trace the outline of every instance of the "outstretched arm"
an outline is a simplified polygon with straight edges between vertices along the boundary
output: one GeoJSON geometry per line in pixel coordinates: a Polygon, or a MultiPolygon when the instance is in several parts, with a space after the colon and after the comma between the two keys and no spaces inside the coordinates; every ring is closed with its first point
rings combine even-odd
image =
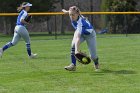
{"type": "Polygon", "coordinates": [[[80,40],[81,34],[77,31],[75,34],[75,39],[76,37],[75,42],[75,54],[80,53],[80,40]]]}
{"type": "Polygon", "coordinates": [[[69,14],[69,11],[68,11],[64,9],[62,9],[62,12],[66,13],[64,14],[69,14]]]}

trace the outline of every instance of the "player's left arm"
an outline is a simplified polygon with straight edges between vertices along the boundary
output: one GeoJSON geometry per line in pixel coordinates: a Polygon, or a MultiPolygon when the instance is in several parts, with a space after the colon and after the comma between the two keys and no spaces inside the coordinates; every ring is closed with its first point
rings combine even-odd
{"type": "Polygon", "coordinates": [[[62,9],[62,12],[65,14],[69,14],[69,10],[62,9]]]}

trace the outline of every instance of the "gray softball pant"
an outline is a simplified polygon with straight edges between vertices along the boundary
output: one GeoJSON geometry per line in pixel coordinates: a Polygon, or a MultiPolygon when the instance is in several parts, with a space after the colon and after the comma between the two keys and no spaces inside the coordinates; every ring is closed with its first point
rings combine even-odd
{"type": "Polygon", "coordinates": [[[26,44],[30,44],[30,39],[29,34],[27,30],[24,26],[18,25],[15,27],[14,34],[14,36],[11,43],[14,45],[16,45],[19,41],[21,38],[22,37],[26,43],[26,44]]]}
{"type": "MultiPolygon", "coordinates": [[[[80,42],[80,44],[84,42],[85,41],[86,41],[88,48],[88,49],[90,53],[90,55],[93,60],[99,57],[97,55],[96,42],[96,33],[94,29],[90,35],[81,35],[80,42]]],[[[75,37],[74,35],[72,42],[72,48],[75,48],[75,37]]],[[[75,31],[75,33],[76,33],[76,32],[75,31]]]]}

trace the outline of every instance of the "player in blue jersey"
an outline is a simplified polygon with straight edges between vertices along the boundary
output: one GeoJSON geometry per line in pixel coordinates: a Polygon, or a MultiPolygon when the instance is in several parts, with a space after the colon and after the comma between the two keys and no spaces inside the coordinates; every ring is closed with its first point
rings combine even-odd
{"type": "Polygon", "coordinates": [[[17,8],[18,12],[20,12],[17,18],[16,27],[15,25],[14,34],[12,41],[7,43],[7,44],[2,47],[4,48],[0,48],[0,57],[2,57],[2,55],[4,52],[6,50],[11,47],[16,45],[20,39],[21,38],[23,38],[26,44],[27,51],[29,58],[34,58],[38,55],[37,54],[33,54],[31,51],[30,44],[30,39],[29,34],[26,28],[26,25],[29,24],[29,23],[25,21],[25,19],[28,15],[28,13],[27,12],[31,9],[29,8],[33,5],[27,2],[23,2],[20,7],[17,8]]]}
{"type": "Polygon", "coordinates": [[[94,62],[95,71],[96,70],[100,69],[99,68],[99,66],[98,57],[96,51],[96,33],[93,27],[90,23],[85,17],[80,14],[80,11],[78,7],[74,6],[70,7],[68,11],[64,9],[61,10],[66,14],[69,14],[72,24],[73,28],[74,26],[75,31],[74,36],[72,41],[71,56],[71,61],[72,63],[68,66],[65,67],[66,70],[71,71],[75,71],[76,69],[76,59],[74,55],[75,54],[80,52],[80,49],[79,48],[81,43],[85,41],[87,42],[88,47],[90,54],[91,58],[94,62]]]}

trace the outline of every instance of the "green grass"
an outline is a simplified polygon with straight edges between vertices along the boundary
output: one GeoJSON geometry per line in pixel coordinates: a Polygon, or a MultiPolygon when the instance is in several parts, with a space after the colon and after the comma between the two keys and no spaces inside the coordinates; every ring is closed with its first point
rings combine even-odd
{"type": "MultiPolygon", "coordinates": [[[[68,72],[64,70],[64,66],[68,65],[70,62],[70,55],[69,57],[70,51],[71,39],[45,40],[49,37],[44,37],[36,36],[32,37],[32,51],[38,53],[38,58],[34,59],[29,59],[26,52],[25,44],[22,40],[16,46],[11,48],[5,52],[2,59],[0,59],[0,93],[140,93],[140,37],[134,35],[131,37],[119,36],[121,37],[112,37],[109,34],[108,38],[97,38],[98,44],[98,53],[100,60],[101,68],[101,72],[95,72],[93,68],[93,63],[85,66],[78,63],[76,72],[68,72]]],[[[11,37],[0,37],[0,46],[3,46],[6,42],[10,40],[11,37]]],[[[83,43],[81,49],[86,52],[88,52],[87,47],[85,43],[83,43]]]]}

